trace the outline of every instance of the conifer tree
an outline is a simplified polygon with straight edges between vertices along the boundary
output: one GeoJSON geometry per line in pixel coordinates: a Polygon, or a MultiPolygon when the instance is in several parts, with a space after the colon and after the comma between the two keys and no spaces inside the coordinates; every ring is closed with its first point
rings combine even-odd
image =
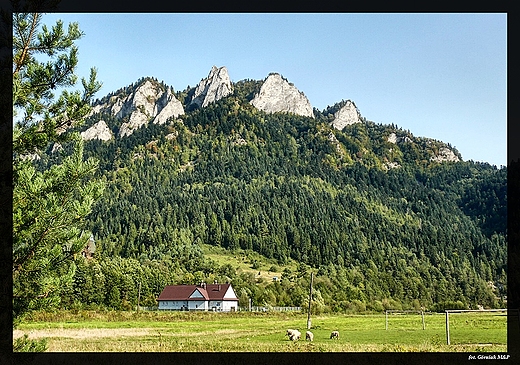
{"type": "Polygon", "coordinates": [[[76,84],[77,48],[73,43],[83,35],[77,23],[70,24],[66,33],[60,20],[50,29],[41,25],[42,13],[13,13],[13,112],[16,122],[13,128],[13,324],[17,324],[29,310],[52,308],[59,303],[60,291],[71,283],[75,268],[73,259],[84,247],[91,233],[85,231],[85,217],[90,213],[92,205],[102,195],[103,185],[95,176],[97,161],[90,158],[85,161],[83,157],[83,143],[78,133],[68,133],[67,129],[81,124],[89,112],[91,98],[102,86],[96,79],[96,71],[92,68],[89,80],[82,79],[83,92],[66,90],[76,84]],[[50,144],[70,142],[74,148],[71,154],[64,157],[61,163],[52,166],[44,171],[39,171],[35,163],[35,156],[50,144]],[[55,93],[59,88],[63,88],[60,96],[56,98],[55,93]],[[49,60],[44,62],[40,61],[42,55],[49,60]]]}

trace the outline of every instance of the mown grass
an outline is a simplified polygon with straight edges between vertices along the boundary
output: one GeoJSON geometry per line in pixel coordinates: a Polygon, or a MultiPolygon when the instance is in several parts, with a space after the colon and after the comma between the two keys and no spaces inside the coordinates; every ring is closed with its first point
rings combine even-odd
{"type": "Polygon", "coordinates": [[[279,313],[250,313],[140,312],[105,312],[79,311],[81,312],[36,313],[17,328],[33,336],[44,336],[48,339],[49,351],[71,352],[136,352],[203,352],[393,352],[399,351],[422,352],[476,352],[481,351],[506,352],[506,316],[494,314],[476,314],[450,315],[451,346],[446,345],[445,328],[445,316],[441,314],[425,316],[426,329],[422,330],[421,315],[390,315],[388,330],[385,330],[385,314],[363,315],[327,315],[313,316],[311,330],[314,334],[314,342],[305,342],[304,337],[307,320],[306,314],[289,312],[279,313]],[[298,328],[302,333],[302,341],[290,342],[285,334],[286,328],[298,328]],[[340,340],[329,340],[331,330],[340,330],[340,340]]]}

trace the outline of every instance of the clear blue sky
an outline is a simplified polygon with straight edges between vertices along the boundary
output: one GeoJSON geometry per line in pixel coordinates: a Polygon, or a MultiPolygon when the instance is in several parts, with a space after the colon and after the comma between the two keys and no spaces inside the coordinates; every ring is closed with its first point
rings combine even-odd
{"type": "Polygon", "coordinates": [[[105,84],[97,96],[101,97],[146,76],[153,76],[171,86],[177,91],[196,84],[209,73],[212,66],[226,66],[233,82],[248,78],[262,80],[271,72],[279,72],[306,95],[313,106],[321,110],[343,99],[354,101],[364,117],[376,123],[396,124],[418,136],[434,138],[449,143],[458,149],[464,160],[484,161],[498,166],[507,164],[507,13],[351,13],[138,13],[86,13],[66,14],[45,14],[42,23],[50,25],[60,18],[66,23],[77,21],[85,35],[79,42],[79,76],[88,77],[90,67],[98,68],[98,78],[105,84]]]}

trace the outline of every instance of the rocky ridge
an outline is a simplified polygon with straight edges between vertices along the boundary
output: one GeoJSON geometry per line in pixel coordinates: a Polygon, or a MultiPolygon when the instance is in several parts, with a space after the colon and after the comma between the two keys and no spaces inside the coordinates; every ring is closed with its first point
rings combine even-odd
{"type": "Polygon", "coordinates": [[[388,136],[387,141],[394,144],[407,143],[411,143],[412,141],[408,136],[400,137],[396,137],[398,136],[394,133],[392,133],[388,136]]]}
{"type": "Polygon", "coordinates": [[[453,162],[458,162],[460,161],[459,157],[455,155],[453,151],[446,147],[441,147],[437,155],[431,157],[430,160],[434,162],[446,162],[444,161],[453,162]]]}
{"type": "Polygon", "coordinates": [[[192,100],[189,105],[196,105],[200,107],[205,107],[211,103],[215,102],[227,96],[233,92],[232,84],[226,67],[225,66],[218,68],[213,66],[207,78],[202,79],[197,86],[192,100]]]}
{"type": "Polygon", "coordinates": [[[333,127],[341,131],[345,126],[361,122],[360,114],[356,106],[352,101],[348,100],[344,106],[334,114],[334,118],[335,118],[331,124],[333,127]]]}
{"type": "Polygon", "coordinates": [[[309,101],[303,92],[299,91],[294,85],[290,83],[278,73],[271,73],[266,79],[262,85],[260,90],[250,102],[255,107],[268,113],[283,112],[287,112],[309,117],[314,117],[313,113],[313,109],[309,101]]]}
{"type": "Polygon", "coordinates": [[[119,119],[125,120],[121,125],[117,136],[122,137],[130,135],[137,129],[143,125],[149,123],[164,124],[169,118],[178,116],[184,114],[184,109],[181,103],[174,95],[172,89],[168,87],[165,91],[162,86],[150,79],[146,79],[134,91],[125,97],[117,95],[110,98],[107,102],[100,104],[94,106],[91,115],[97,113],[108,113],[119,119]]]}
{"type": "Polygon", "coordinates": [[[100,120],[100,121],[96,123],[91,127],[81,133],[82,138],[86,141],[94,139],[98,139],[100,140],[107,141],[113,138],[113,135],[111,131],[104,120],[100,120]]]}
{"type": "MultiPolygon", "coordinates": [[[[110,127],[120,129],[116,136],[121,137],[129,136],[138,128],[149,123],[162,124],[185,113],[184,107],[174,94],[173,89],[148,77],[138,81],[136,86],[132,85],[105,97],[94,105],[91,114],[95,118],[97,114],[108,114],[121,121],[119,126],[109,126],[100,115],[98,121],[80,133],[84,140],[98,139],[103,141],[107,141],[115,137],[110,127]]],[[[313,109],[307,97],[279,73],[270,73],[262,83],[260,89],[249,103],[255,107],[268,113],[285,112],[308,117],[314,117],[313,109]]],[[[233,85],[225,66],[218,68],[213,65],[207,77],[202,79],[193,92],[191,100],[187,99],[187,111],[192,106],[203,108],[233,93],[233,85]]],[[[352,100],[338,102],[333,108],[335,110],[330,127],[342,131],[346,126],[362,122],[361,114],[352,100]]],[[[433,162],[442,162],[446,161],[457,162],[461,159],[445,144],[434,149],[434,155],[429,159],[433,162]]],[[[398,136],[392,132],[386,139],[389,143],[401,145],[415,142],[409,136],[398,136]]],[[[237,146],[248,143],[240,136],[236,135],[232,143],[237,146]]],[[[340,154],[338,141],[328,136],[340,154]]],[[[396,163],[391,163],[386,168],[397,168],[401,166],[396,163]]]]}

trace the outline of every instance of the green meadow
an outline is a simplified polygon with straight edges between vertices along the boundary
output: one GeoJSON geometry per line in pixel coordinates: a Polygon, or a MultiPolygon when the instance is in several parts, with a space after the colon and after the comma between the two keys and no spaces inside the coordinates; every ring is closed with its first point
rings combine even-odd
{"type": "Polygon", "coordinates": [[[451,345],[446,345],[445,314],[425,314],[425,329],[423,329],[421,316],[417,314],[393,314],[388,316],[388,329],[385,329],[385,314],[349,315],[320,315],[311,317],[311,330],[314,335],[314,342],[305,341],[307,314],[288,312],[269,313],[153,312],[124,312],[68,311],[55,313],[35,313],[15,330],[14,338],[26,333],[31,338],[47,338],[48,351],[65,352],[198,352],[202,351],[225,352],[465,352],[507,352],[507,316],[503,313],[467,313],[450,315],[450,329],[451,345]],[[301,341],[291,342],[285,334],[287,328],[299,329],[302,334],[301,341]],[[340,331],[340,339],[330,340],[332,330],[340,331]]]}

